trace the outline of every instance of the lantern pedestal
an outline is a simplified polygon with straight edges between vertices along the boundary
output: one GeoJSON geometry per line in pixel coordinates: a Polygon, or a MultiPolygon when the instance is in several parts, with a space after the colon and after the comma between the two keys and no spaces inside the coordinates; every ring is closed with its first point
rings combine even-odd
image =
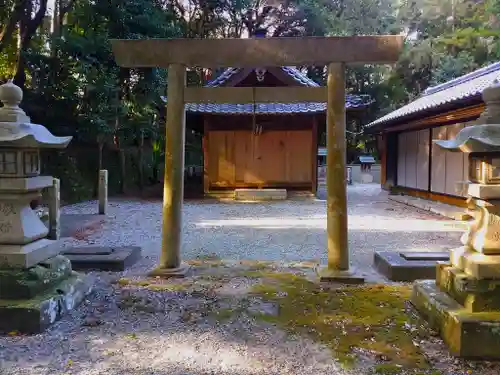
{"type": "Polygon", "coordinates": [[[58,255],[62,249],[58,242],[47,239],[48,229],[30,207],[30,203],[40,197],[42,189],[53,185],[53,178],[48,176],[40,176],[39,148],[66,148],[72,137],[55,137],[42,125],[32,124],[30,120],[18,106],[22,99],[22,90],[10,82],[0,86],[0,101],[4,102],[0,110],[0,331],[7,332],[39,333],[81,302],[91,290],[90,279],[72,271],[71,264],[66,257],[58,255]]]}
{"type": "Polygon", "coordinates": [[[449,151],[469,153],[469,181],[457,183],[457,192],[468,195],[468,212],[473,218],[461,239],[462,246],[450,250],[450,262],[437,262],[436,280],[422,280],[415,282],[411,299],[412,303],[416,308],[441,335],[453,355],[463,357],[486,359],[500,359],[500,131],[500,85],[496,83],[491,87],[485,89],[483,93],[486,109],[476,122],[462,129],[453,140],[433,142],[439,146],[449,151]]]}

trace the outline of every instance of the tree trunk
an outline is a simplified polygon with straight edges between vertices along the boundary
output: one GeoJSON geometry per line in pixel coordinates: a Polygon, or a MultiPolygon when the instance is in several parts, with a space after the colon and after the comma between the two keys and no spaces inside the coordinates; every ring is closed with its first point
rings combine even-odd
{"type": "Polygon", "coordinates": [[[126,154],[124,149],[120,148],[119,152],[120,160],[120,168],[121,180],[120,193],[124,194],[126,190],[126,154]]]}
{"type": "Polygon", "coordinates": [[[32,1],[26,1],[26,7],[25,5],[24,13],[21,17],[19,22],[20,36],[20,40],[18,58],[17,68],[14,80],[15,84],[24,90],[26,79],[26,58],[25,54],[29,47],[32,39],[35,35],[39,27],[43,22],[47,9],[48,0],[40,0],[38,8],[33,18],[32,15],[35,11],[34,6],[32,1]]]}
{"type": "Polygon", "coordinates": [[[126,168],[125,151],[122,147],[122,145],[121,141],[117,135],[116,137],[116,144],[118,149],[119,169],[120,180],[119,187],[119,193],[124,194],[126,189],[126,181],[125,183],[126,175],[126,168]]]}
{"type": "Polygon", "coordinates": [[[103,169],[103,150],[104,144],[102,141],[98,141],[98,169],[101,170],[103,169]]]}
{"type": "Polygon", "coordinates": [[[140,141],[138,155],[138,184],[141,191],[143,190],[144,184],[144,133],[145,132],[141,131],[140,141]]]}

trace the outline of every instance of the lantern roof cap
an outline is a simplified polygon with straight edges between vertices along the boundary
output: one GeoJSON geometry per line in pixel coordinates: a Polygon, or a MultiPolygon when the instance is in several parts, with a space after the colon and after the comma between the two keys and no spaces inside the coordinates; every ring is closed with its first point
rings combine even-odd
{"type": "Polygon", "coordinates": [[[23,98],[23,92],[21,88],[15,84],[10,79],[7,83],[0,85],[0,101],[3,105],[0,109],[0,147],[5,146],[21,148],[66,148],[72,138],[71,136],[67,137],[59,137],[55,136],[46,128],[42,125],[31,123],[30,119],[26,114],[19,106],[23,98]]]}

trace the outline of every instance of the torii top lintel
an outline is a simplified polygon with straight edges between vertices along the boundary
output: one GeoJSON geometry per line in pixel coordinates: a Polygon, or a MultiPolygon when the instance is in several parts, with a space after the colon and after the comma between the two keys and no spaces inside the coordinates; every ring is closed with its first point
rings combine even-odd
{"type": "Polygon", "coordinates": [[[395,35],[379,35],[375,36],[325,37],[290,37],[235,39],[174,39],[112,40],[112,48],[118,65],[124,67],[167,67],[171,64],[180,64],[190,67],[244,67],[267,66],[308,65],[336,63],[334,62],[378,64],[393,63],[398,60],[403,44],[403,36],[395,35]]]}

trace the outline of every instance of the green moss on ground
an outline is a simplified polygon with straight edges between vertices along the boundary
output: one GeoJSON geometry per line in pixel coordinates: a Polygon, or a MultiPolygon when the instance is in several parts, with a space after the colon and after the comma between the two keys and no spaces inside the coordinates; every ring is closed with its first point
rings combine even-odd
{"type": "Polygon", "coordinates": [[[250,260],[240,260],[239,264],[244,267],[246,271],[259,271],[268,269],[272,268],[273,264],[273,263],[268,261],[250,260]]]}
{"type": "Polygon", "coordinates": [[[194,259],[187,260],[186,263],[192,266],[197,267],[204,267],[208,268],[213,267],[217,267],[224,266],[225,264],[223,260],[221,258],[214,254],[207,254],[209,255],[204,255],[198,256],[194,259]]]}
{"type": "Polygon", "coordinates": [[[252,293],[268,301],[273,301],[279,305],[279,316],[260,314],[256,318],[277,324],[294,333],[307,333],[317,340],[329,346],[339,361],[345,365],[354,364],[356,356],[354,348],[368,350],[378,357],[382,357],[395,368],[414,368],[427,369],[428,365],[420,349],[413,344],[413,336],[404,326],[411,321],[405,310],[405,302],[410,298],[411,286],[370,285],[351,287],[327,288],[292,273],[281,273],[261,272],[262,282],[253,287],[252,293]]]}
{"type": "Polygon", "coordinates": [[[375,366],[374,370],[375,374],[386,375],[392,375],[401,374],[402,370],[404,369],[400,366],[402,365],[386,364],[379,364],[375,366]]]}
{"type": "Polygon", "coordinates": [[[148,289],[155,291],[181,291],[186,290],[188,286],[186,282],[177,283],[162,279],[153,279],[133,280],[126,278],[121,278],[115,282],[121,286],[131,286],[140,287],[148,289]]]}

